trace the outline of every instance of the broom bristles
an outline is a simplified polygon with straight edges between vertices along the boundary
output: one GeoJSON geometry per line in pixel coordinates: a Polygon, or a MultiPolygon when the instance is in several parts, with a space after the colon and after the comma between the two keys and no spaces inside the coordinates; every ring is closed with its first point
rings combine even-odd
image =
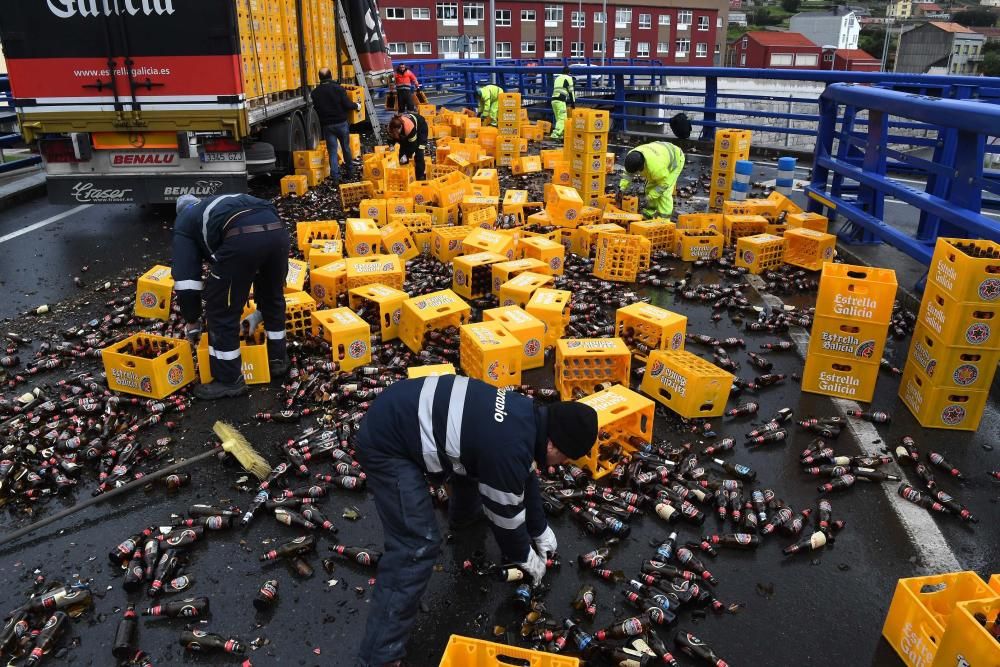
{"type": "Polygon", "coordinates": [[[266,479],[272,469],[267,461],[234,426],[218,420],[214,425],[213,430],[222,443],[223,450],[234,456],[243,468],[261,480],[266,479]]]}

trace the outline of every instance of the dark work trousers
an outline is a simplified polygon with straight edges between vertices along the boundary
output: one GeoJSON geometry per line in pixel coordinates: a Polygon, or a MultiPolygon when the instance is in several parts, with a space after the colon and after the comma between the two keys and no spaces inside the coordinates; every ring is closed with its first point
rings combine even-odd
{"type": "MultiPolygon", "coordinates": [[[[240,320],[252,286],[256,305],[262,316],[267,336],[267,348],[269,359],[282,359],[286,355],[284,286],[288,267],[289,239],[287,229],[283,226],[277,230],[227,236],[214,254],[204,292],[209,341],[210,368],[214,379],[228,385],[237,382],[242,373],[239,339],[240,320]]],[[[280,221],[269,212],[259,212],[242,215],[232,223],[232,228],[272,224],[280,221]]]]}
{"type": "Polygon", "coordinates": [[[415,461],[380,451],[379,443],[359,441],[356,455],[365,470],[383,528],[384,540],[383,556],[379,562],[373,596],[369,608],[365,634],[360,647],[356,667],[378,667],[403,658],[406,653],[406,644],[435,563],[440,553],[441,538],[423,470],[415,461]]]}
{"type": "Polygon", "coordinates": [[[340,176],[339,160],[337,154],[337,148],[338,140],[344,157],[346,177],[350,177],[353,167],[353,157],[350,146],[350,124],[346,122],[323,126],[323,131],[329,155],[331,170],[331,175],[335,180],[339,180],[340,176]]]}
{"type": "Polygon", "coordinates": [[[416,107],[414,103],[414,93],[409,87],[397,87],[397,92],[398,108],[399,112],[409,111],[414,112],[416,111],[416,107]]]}
{"type": "Polygon", "coordinates": [[[482,501],[476,480],[465,476],[453,475],[450,479],[449,518],[450,522],[459,524],[482,516],[482,501]]]}
{"type": "Polygon", "coordinates": [[[400,143],[400,157],[404,156],[414,161],[415,176],[418,181],[422,181],[426,179],[425,162],[425,156],[428,140],[428,127],[426,121],[422,116],[416,115],[417,125],[414,129],[416,133],[416,142],[411,142],[407,137],[403,137],[400,143]]]}

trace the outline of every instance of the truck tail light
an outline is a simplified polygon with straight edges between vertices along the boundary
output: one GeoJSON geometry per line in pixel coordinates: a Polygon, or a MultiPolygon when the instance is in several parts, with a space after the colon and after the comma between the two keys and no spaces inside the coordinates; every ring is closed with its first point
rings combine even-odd
{"type": "Polygon", "coordinates": [[[213,153],[238,152],[243,150],[242,145],[237,141],[230,138],[222,137],[213,137],[205,141],[203,145],[205,152],[213,153]]]}
{"type": "Polygon", "coordinates": [[[42,139],[39,146],[40,154],[47,163],[73,163],[82,161],[76,154],[74,147],[74,143],[70,137],[55,139],[42,139]]]}

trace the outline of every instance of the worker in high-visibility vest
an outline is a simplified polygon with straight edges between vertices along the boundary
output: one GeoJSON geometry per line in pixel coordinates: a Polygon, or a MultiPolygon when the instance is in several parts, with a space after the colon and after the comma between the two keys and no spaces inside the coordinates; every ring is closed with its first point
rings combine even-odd
{"type": "Polygon", "coordinates": [[[555,76],[551,105],[554,116],[554,124],[550,137],[554,139],[562,139],[567,115],[567,105],[571,108],[575,108],[574,81],[571,75],[569,66],[563,68],[562,73],[555,76]]]}
{"type": "Polygon", "coordinates": [[[478,114],[484,127],[490,125],[497,126],[498,122],[499,97],[504,91],[501,87],[491,84],[480,87],[477,92],[478,104],[478,114]]]}
{"type": "Polygon", "coordinates": [[[672,216],[673,210],[673,194],[680,175],[685,165],[685,156],[682,150],[674,144],[665,141],[645,144],[637,147],[626,154],[624,165],[626,173],[619,183],[619,192],[623,194],[630,188],[635,177],[640,176],[646,180],[645,196],[646,200],[642,213],[648,218],[672,216]]]}

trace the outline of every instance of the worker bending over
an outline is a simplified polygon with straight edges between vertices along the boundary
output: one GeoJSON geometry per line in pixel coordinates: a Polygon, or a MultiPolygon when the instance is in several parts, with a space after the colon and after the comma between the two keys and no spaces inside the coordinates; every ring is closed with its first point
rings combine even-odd
{"type": "Polygon", "coordinates": [[[414,101],[414,93],[418,89],[420,84],[411,70],[404,64],[399,64],[394,74],[396,91],[397,91],[398,109],[399,112],[409,111],[416,112],[416,107],[414,101]]]}
{"type": "Polygon", "coordinates": [[[673,195],[677,181],[685,165],[685,155],[680,148],[669,142],[654,142],[637,147],[626,154],[624,163],[626,174],[619,183],[619,191],[623,194],[630,188],[635,177],[639,175],[646,180],[646,200],[642,213],[648,218],[672,216],[673,210],[673,195]]]}
{"type": "Polygon", "coordinates": [[[172,275],[181,313],[186,323],[185,332],[189,341],[197,347],[202,331],[202,297],[204,293],[209,339],[209,361],[213,381],[194,388],[194,396],[208,400],[238,396],[247,392],[242,370],[239,334],[243,310],[252,289],[266,332],[271,378],[287,375],[289,364],[286,345],[284,287],[288,268],[289,234],[272,203],[244,194],[229,194],[202,199],[184,194],[177,200],[174,232],[172,275]],[[202,264],[209,262],[209,278],[202,282],[202,264]]]}
{"type": "Polygon", "coordinates": [[[502,88],[496,85],[490,84],[480,87],[477,92],[478,104],[478,114],[482,121],[483,126],[491,125],[495,127],[498,123],[499,96],[504,92],[502,88]]]}
{"type": "Polygon", "coordinates": [[[564,135],[564,130],[567,114],[567,104],[571,108],[575,108],[574,81],[570,73],[569,66],[563,68],[562,73],[555,76],[552,99],[551,104],[554,116],[554,123],[550,138],[555,139],[562,139],[564,135]]]}
{"type": "Polygon", "coordinates": [[[407,639],[440,550],[441,538],[427,486],[429,477],[435,482],[451,480],[450,520],[453,527],[467,525],[481,514],[487,517],[506,563],[516,563],[537,583],[545,575],[547,556],[557,551],[557,539],[545,519],[535,467],[560,464],[587,454],[598,438],[598,416],[591,407],[579,402],[564,402],[543,406],[522,395],[469,378],[451,375],[396,382],[375,401],[359,427],[357,455],[365,470],[381,521],[385,541],[357,667],[389,667],[403,664],[407,639]]]}
{"type": "Polygon", "coordinates": [[[399,160],[401,165],[405,165],[412,159],[414,161],[416,180],[421,181],[425,180],[425,154],[428,138],[428,127],[426,121],[421,115],[414,113],[401,113],[391,119],[388,126],[388,131],[393,144],[399,143],[399,160]]]}

